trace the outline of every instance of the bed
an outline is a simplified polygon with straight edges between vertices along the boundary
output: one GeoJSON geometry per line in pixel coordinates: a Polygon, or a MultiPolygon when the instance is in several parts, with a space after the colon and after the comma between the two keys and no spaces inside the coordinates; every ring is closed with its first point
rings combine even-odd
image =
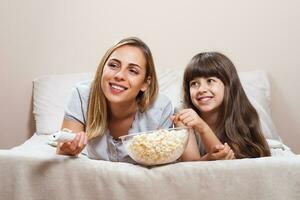
{"type": "MultiPolygon", "coordinates": [[[[80,81],[92,78],[92,73],[86,73],[54,75],[40,77],[34,80],[34,92],[33,111],[36,123],[36,133],[29,139],[21,145],[8,150],[0,150],[0,179],[0,199],[138,199],[234,199],[300,199],[300,155],[296,155],[281,141],[270,116],[270,86],[266,72],[258,70],[249,72],[239,72],[243,86],[250,100],[258,111],[264,133],[271,148],[272,156],[264,158],[218,161],[196,162],[181,162],[153,167],[145,167],[137,165],[88,159],[83,153],[77,157],[60,156],[55,154],[55,147],[49,145],[49,134],[59,130],[70,91],[73,85],[80,81]]],[[[183,71],[165,68],[157,70],[161,91],[170,97],[174,106],[180,105],[180,94],[179,90],[183,71]]]]}

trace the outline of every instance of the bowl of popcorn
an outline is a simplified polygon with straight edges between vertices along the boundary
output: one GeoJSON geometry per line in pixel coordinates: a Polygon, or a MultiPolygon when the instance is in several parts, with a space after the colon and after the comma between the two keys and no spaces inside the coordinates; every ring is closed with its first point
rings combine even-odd
{"type": "Polygon", "coordinates": [[[148,166],[165,164],[175,162],[183,153],[186,147],[188,141],[189,133],[187,127],[183,127],[179,128],[161,129],[154,131],[144,132],[122,136],[120,138],[127,152],[132,159],[138,163],[144,165],[148,166]]]}

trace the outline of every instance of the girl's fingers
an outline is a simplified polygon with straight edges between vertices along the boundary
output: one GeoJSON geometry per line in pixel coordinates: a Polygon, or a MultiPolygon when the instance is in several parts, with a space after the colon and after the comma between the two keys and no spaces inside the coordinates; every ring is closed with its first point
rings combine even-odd
{"type": "Polygon", "coordinates": [[[176,115],[178,119],[179,120],[183,120],[186,116],[191,115],[190,112],[191,112],[190,109],[186,109],[182,110],[176,114],[176,115]]]}
{"type": "Polygon", "coordinates": [[[231,149],[224,159],[227,160],[229,160],[233,158],[233,154],[234,155],[232,150],[231,149]]]}
{"type": "Polygon", "coordinates": [[[222,150],[221,148],[221,144],[220,146],[218,145],[215,146],[220,149],[219,150],[219,151],[215,153],[214,153],[211,155],[217,159],[215,160],[218,160],[225,159],[228,154],[230,150],[230,148],[226,143],[222,146],[224,146],[222,150]]]}
{"type": "Polygon", "coordinates": [[[195,119],[193,117],[189,116],[188,116],[181,121],[186,125],[188,125],[188,123],[193,121],[195,119]]]}
{"type": "Polygon", "coordinates": [[[226,152],[223,150],[216,153],[213,153],[213,155],[217,161],[218,160],[224,159],[224,158],[227,154],[227,152],[226,152]]]}
{"type": "Polygon", "coordinates": [[[210,151],[210,153],[216,153],[222,150],[223,148],[224,150],[224,145],[216,145],[212,147],[210,151]]]}
{"type": "Polygon", "coordinates": [[[186,118],[191,117],[196,118],[196,117],[193,113],[189,112],[185,112],[187,113],[184,113],[178,116],[179,121],[180,120],[184,120],[186,118]]]}

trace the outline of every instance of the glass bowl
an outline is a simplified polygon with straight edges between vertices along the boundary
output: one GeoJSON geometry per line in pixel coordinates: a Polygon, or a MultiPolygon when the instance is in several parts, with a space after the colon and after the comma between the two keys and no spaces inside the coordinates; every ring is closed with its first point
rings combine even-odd
{"type": "Polygon", "coordinates": [[[165,164],[175,162],[183,153],[186,147],[188,140],[189,135],[188,128],[184,127],[179,128],[161,129],[157,130],[122,136],[120,138],[127,152],[131,158],[139,164],[148,166],[165,164]]]}

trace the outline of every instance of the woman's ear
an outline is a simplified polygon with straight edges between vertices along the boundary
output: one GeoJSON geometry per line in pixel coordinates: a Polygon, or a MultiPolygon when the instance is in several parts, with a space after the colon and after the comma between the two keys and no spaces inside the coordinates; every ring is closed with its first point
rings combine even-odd
{"type": "Polygon", "coordinates": [[[151,82],[151,76],[148,76],[146,80],[143,84],[142,88],[141,89],[142,92],[145,92],[148,88],[151,82]]]}

